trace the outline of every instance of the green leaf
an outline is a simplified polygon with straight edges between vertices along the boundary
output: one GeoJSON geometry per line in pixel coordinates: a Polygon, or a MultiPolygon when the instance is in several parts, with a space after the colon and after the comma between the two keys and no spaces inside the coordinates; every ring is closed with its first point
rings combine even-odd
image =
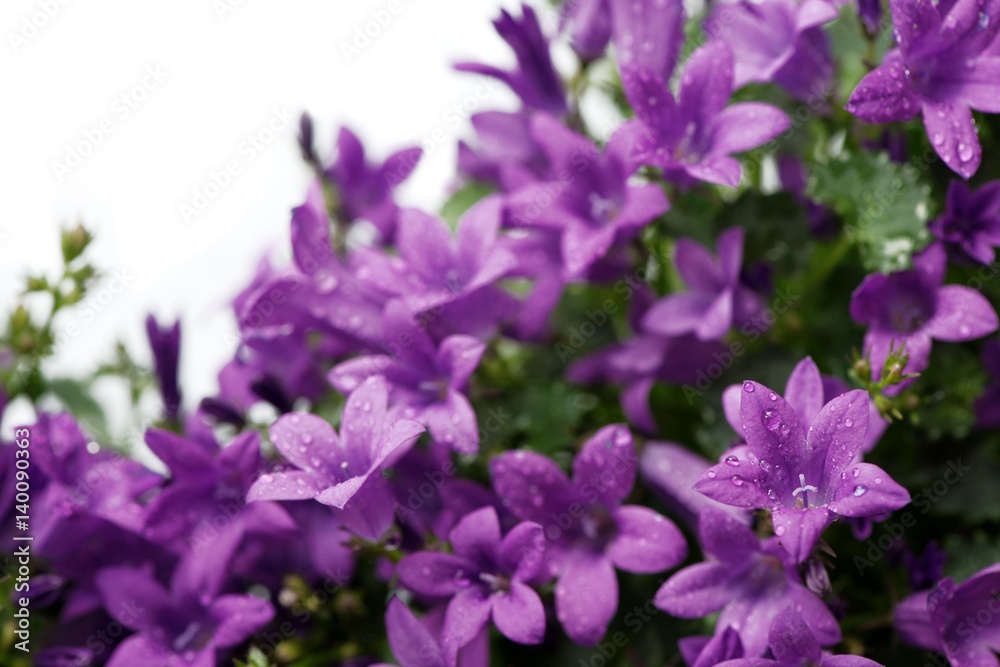
{"type": "Polygon", "coordinates": [[[441,210],[441,215],[448,223],[453,230],[457,225],[458,219],[477,202],[493,192],[492,186],[481,182],[471,181],[463,186],[446,201],[441,210]]]}
{"type": "Polygon", "coordinates": [[[48,380],[47,385],[48,389],[60,399],[66,407],[89,433],[104,445],[110,442],[105,415],[102,408],[90,394],[88,384],[78,380],[64,378],[48,380]]]}
{"type": "Polygon", "coordinates": [[[929,239],[926,224],[931,212],[930,188],[925,170],[917,163],[898,164],[891,161],[886,153],[863,153],[842,155],[825,163],[811,165],[807,195],[831,208],[844,219],[844,233],[850,241],[858,246],[865,268],[870,271],[888,272],[908,268],[913,253],[920,250],[929,239]]]}

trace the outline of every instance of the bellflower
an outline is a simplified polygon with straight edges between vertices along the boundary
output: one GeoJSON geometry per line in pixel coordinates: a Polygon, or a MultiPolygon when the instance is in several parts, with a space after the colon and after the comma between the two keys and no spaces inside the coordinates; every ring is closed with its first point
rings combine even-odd
{"type": "Polygon", "coordinates": [[[147,570],[127,567],[106,568],[97,574],[96,582],[107,611],[118,623],[136,632],[118,646],[107,663],[108,667],[162,667],[166,665],[209,667],[217,664],[216,655],[218,651],[238,645],[265,625],[275,614],[269,602],[250,595],[218,595],[218,591],[203,589],[200,584],[201,577],[191,578],[197,567],[189,567],[190,559],[180,563],[175,569],[168,592],[147,570]]]}
{"type": "Polygon", "coordinates": [[[906,122],[921,113],[928,136],[935,151],[952,170],[967,179],[977,171],[981,157],[981,147],[971,110],[1000,113],[1000,54],[988,51],[1000,28],[1000,4],[997,0],[946,2],[930,0],[890,0],[896,48],[886,53],[881,65],[863,78],[853,92],[846,106],[849,112],[870,123],[906,122]]]}
{"type": "Polygon", "coordinates": [[[887,274],[868,275],[853,294],[849,312],[854,321],[869,326],[864,341],[865,350],[870,359],[873,375],[877,379],[889,354],[890,346],[900,347],[904,345],[909,358],[905,371],[909,373],[921,372],[928,367],[932,339],[951,342],[967,341],[984,336],[998,329],[997,313],[982,294],[968,287],[956,285],[942,285],[946,268],[945,250],[940,244],[934,244],[913,257],[913,269],[887,274]]]}
{"type": "Polygon", "coordinates": [[[744,230],[740,227],[733,227],[721,233],[717,240],[718,257],[713,257],[708,250],[693,240],[682,238],[677,240],[674,261],[679,272],[691,291],[668,296],[652,305],[643,320],[644,329],[667,337],[692,333],[700,340],[722,339],[733,325],[738,327],[751,320],[763,310],[763,303],[756,293],[741,283],[740,274],[743,262],[744,230]]]}
{"type": "Polygon", "coordinates": [[[398,564],[397,571],[402,585],[427,598],[449,598],[442,635],[442,646],[450,657],[479,634],[491,618],[501,633],[509,639],[522,644],[540,644],[545,632],[545,615],[542,602],[530,583],[539,574],[545,550],[542,525],[525,521],[512,528],[502,539],[499,519],[493,506],[473,511],[454,526],[448,539],[455,553],[419,552],[406,557],[398,564]]]}
{"type": "Polygon", "coordinates": [[[153,353],[154,367],[164,407],[164,415],[166,419],[176,419],[180,410],[182,397],[178,381],[179,351],[180,343],[180,322],[176,321],[171,327],[160,327],[153,316],[149,315],[146,320],[146,328],[148,340],[153,353]]]}
{"type": "Polygon", "coordinates": [[[795,562],[805,562],[823,531],[837,516],[868,517],[899,509],[910,501],[908,492],[891,479],[881,468],[869,463],[854,462],[865,442],[869,416],[868,393],[860,390],[852,391],[835,398],[825,405],[809,423],[808,431],[794,408],[775,392],[751,380],[742,385],[741,420],[748,451],[730,454],[700,477],[695,486],[697,490],[721,502],[749,509],[770,509],[776,534],[795,562]]]}
{"type": "Polygon", "coordinates": [[[401,410],[404,416],[424,423],[434,439],[462,453],[470,454],[478,450],[479,438],[475,413],[463,391],[485,351],[485,345],[475,338],[460,335],[448,336],[438,346],[415,321],[401,302],[394,301],[387,306],[383,323],[387,342],[385,348],[393,354],[366,355],[339,364],[331,370],[328,377],[331,384],[342,393],[351,393],[367,378],[380,375],[390,388],[393,407],[401,410]]]}
{"type": "Polygon", "coordinates": [[[719,629],[731,628],[738,633],[745,655],[756,656],[762,654],[768,643],[768,634],[774,619],[790,604],[798,608],[812,632],[824,645],[840,641],[841,635],[836,619],[820,598],[803,586],[795,563],[774,537],[760,541],[745,522],[712,508],[707,508],[700,517],[699,536],[703,549],[710,560],[684,568],[672,576],[661,586],[654,599],[656,606],[672,615],[683,618],[699,618],[721,610],[717,623],[719,629]]]}
{"type": "Polygon", "coordinates": [[[990,340],[984,346],[982,352],[983,365],[992,378],[984,390],[982,395],[976,400],[975,409],[978,419],[978,426],[985,428],[992,428],[1000,426],[1000,341],[990,340]]]}
{"type": "Polygon", "coordinates": [[[658,185],[631,185],[629,180],[636,167],[629,162],[628,153],[632,142],[629,133],[620,131],[613,135],[604,151],[600,153],[590,140],[573,132],[552,116],[538,114],[532,120],[532,135],[548,156],[557,180],[524,187],[508,196],[507,205],[516,224],[560,231],[564,272],[567,279],[579,277],[598,260],[608,253],[614,243],[631,239],[644,226],[669,209],[669,203],[658,185]]]}
{"type": "Polygon", "coordinates": [[[718,663],[716,667],[885,667],[865,657],[853,655],[845,655],[835,656],[821,649],[821,645],[807,623],[793,605],[789,606],[776,616],[769,632],[770,658],[742,658],[726,660],[718,663]]]}
{"type": "Polygon", "coordinates": [[[374,226],[384,241],[391,241],[394,235],[398,208],[393,197],[393,189],[409,177],[423,153],[420,148],[406,148],[393,153],[382,164],[372,163],[366,158],[365,150],[359,138],[348,127],[342,127],[337,139],[335,159],[324,171],[324,177],[336,186],[340,209],[337,213],[347,221],[366,220],[374,226]]]}
{"type": "Polygon", "coordinates": [[[505,10],[501,11],[500,17],[493,22],[495,29],[514,51],[518,64],[517,69],[508,72],[494,66],[475,63],[460,63],[455,66],[458,70],[493,77],[505,83],[519,96],[526,107],[558,115],[567,112],[566,98],[562,82],[551,60],[548,41],[543,32],[534,10],[526,4],[522,4],[522,17],[518,19],[505,10]]]}
{"type": "Polygon", "coordinates": [[[828,81],[833,71],[833,63],[828,42],[820,26],[833,20],[839,15],[833,0],[764,0],[756,3],[743,0],[730,0],[713,4],[712,14],[706,22],[706,30],[712,39],[724,42],[732,48],[734,59],[734,88],[740,88],[751,82],[773,82],[781,86],[798,99],[823,98],[828,81]]]}
{"type": "Polygon", "coordinates": [[[247,534],[278,536],[293,534],[297,526],[285,509],[275,502],[245,503],[246,494],[263,468],[259,437],[256,432],[243,433],[225,448],[209,448],[168,431],[149,429],[145,435],[146,444],[171,470],[171,482],[150,502],[143,531],[146,536],[175,550],[216,541],[212,556],[227,564],[247,534]],[[212,523],[219,515],[228,518],[225,527],[220,530],[212,523]]]}
{"type": "Polygon", "coordinates": [[[686,545],[682,535],[672,522],[649,508],[622,504],[632,490],[636,473],[636,456],[631,435],[622,425],[612,425],[601,429],[583,445],[573,464],[572,480],[549,458],[526,451],[505,452],[491,461],[490,470],[494,487],[504,506],[518,518],[545,526],[547,575],[558,577],[555,592],[557,618],[570,638],[580,645],[593,645],[602,637],[618,606],[618,587],[615,568],[638,573],[656,573],[677,565],[686,556],[686,545]]]}
{"type": "Polygon", "coordinates": [[[983,569],[957,585],[951,578],[942,579],[932,590],[915,593],[898,604],[894,612],[895,627],[907,642],[926,650],[944,652],[953,667],[993,667],[998,664],[996,653],[1000,651],[1000,626],[997,622],[997,610],[1000,605],[996,596],[1000,588],[1000,563],[983,569]]]}
{"type": "MultiPolygon", "coordinates": [[[[848,392],[849,388],[841,379],[830,376],[822,376],[811,357],[806,357],[797,364],[788,378],[783,395],[794,410],[803,424],[811,423],[823,406],[835,398],[848,392]]],[[[743,391],[741,385],[731,385],[724,390],[722,398],[724,413],[728,423],[738,433],[742,432],[741,404],[743,391]]],[[[881,416],[873,401],[869,400],[869,413],[868,430],[860,452],[865,453],[872,450],[890,423],[881,416]]]]}
{"type": "Polygon", "coordinates": [[[473,115],[470,120],[478,138],[475,148],[464,141],[458,141],[458,169],[461,174],[473,180],[493,184],[504,192],[511,192],[518,188],[540,180],[546,180],[550,170],[548,158],[531,136],[530,113],[522,112],[513,113],[497,111],[487,111],[473,115]]]}
{"type": "Polygon", "coordinates": [[[325,420],[314,415],[294,413],[282,416],[270,427],[271,438],[278,450],[296,469],[264,474],[254,482],[247,494],[247,501],[313,499],[341,510],[341,518],[346,527],[364,537],[375,540],[392,524],[394,507],[389,489],[380,472],[410,447],[424,429],[411,419],[395,419],[387,413],[387,389],[383,379],[376,377],[363,382],[348,398],[344,408],[339,436],[325,420]]]}
{"type": "Polygon", "coordinates": [[[929,223],[930,232],[944,244],[950,255],[964,256],[983,264],[992,264],[995,258],[995,247],[1000,245],[1000,180],[992,181],[974,190],[962,181],[952,180],[948,188],[944,212],[929,223]]]}
{"type": "Polygon", "coordinates": [[[499,196],[488,196],[471,207],[459,220],[456,236],[452,236],[445,222],[415,209],[407,209],[400,212],[396,243],[398,256],[388,256],[377,251],[359,252],[358,274],[367,284],[375,285],[386,294],[402,299],[412,313],[418,317],[433,310],[433,317],[427,317],[429,331],[437,340],[454,333],[487,337],[502,319],[516,312],[516,300],[494,284],[516,267],[517,259],[497,242],[502,216],[502,202],[499,196]]]}
{"type": "Polygon", "coordinates": [[[643,164],[663,168],[665,177],[683,184],[701,181],[737,187],[743,170],[733,155],[763,145],[789,128],[790,120],[784,112],[770,105],[752,102],[727,105],[733,89],[734,57],[728,46],[718,42],[711,42],[695,50],[685,64],[677,99],[671,94],[662,78],[652,71],[636,66],[625,67],[622,72],[622,84],[638,119],[628,124],[638,136],[633,151],[633,159],[643,164]]]}

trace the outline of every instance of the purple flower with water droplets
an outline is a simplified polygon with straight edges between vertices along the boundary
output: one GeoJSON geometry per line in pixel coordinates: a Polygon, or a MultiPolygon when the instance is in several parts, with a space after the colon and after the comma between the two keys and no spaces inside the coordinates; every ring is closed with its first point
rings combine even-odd
{"type": "Polygon", "coordinates": [[[633,159],[639,163],[662,168],[666,177],[683,185],[703,181],[736,187],[740,182],[742,171],[740,164],[732,155],[763,145],[789,128],[790,120],[784,112],[768,104],[752,102],[727,105],[733,89],[734,57],[728,46],[718,42],[711,42],[696,50],[686,61],[676,101],[659,74],[638,66],[624,67],[622,73],[622,84],[638,119],[627,124],[626,129],[634,134],[633,159]]]}
{"type": "Polygon", "coordinates": [[[403,586],[428,599],[449,599],[441,640],[444,649],[450,658],[480,633],[490,619],[506,638],[521,644],[540,644],[545,632],[545,612],[538,594],[529,584],[539,574],[545,552],[542,525],[527,521],[516,525],[502,539],[499,518],[494,507],[485,507],[472,512],[454,526],[449,539],[454,553],[421,552],[405,557],[396,568],[403,586]]]}
{"type": "Polygon", "coordinates": [[[583,445],[573,464],[572,480],[548,457],[521,450],[502,454],[491,461],[490,469],[493,485],[504,506],[518,518],[545,526],[546,549],[545,574],[558,578],[555,595],[557,617],[571,640],[582,645],[593,645],[602,637],[618,606],[618,586],[614,568],[637,573],[656,573],[677,565],[687,555],[684,537],[672,522],[647,507],[622,504],[632,490],[636,473],[636,455],[631,434],[622,425],[611,425],[601,429],[583,445]]]}
{"type": "Polygon", "coordinates": [[[823,644],[831,644],[841,640],[840,629],[833,615],[823,602],[803,585],[794,561],[773,537],[761,541],[745,522],[713,508],[706,508],[700,517],[699,538],[708,560],[686,567],[675,574],[660,587],[654,599],[657,607],[679,618],[700,618],[720,610],[717,629],[730,628],[737,632],[745,655],[758,656],[766,649],[772,621],[790,604],[799,608],[810,629],[823,644]]]}
{"type": "Polygon", "coordinates": [[[713,3],[712,13],[704,26],[711,38],[729,44],[734,56],[734,88],[738,89],[751,82],[773,82],[781,86],[798,99],[806,101],[822,100],[827,97],[826,89],[833,70],[833,63],[829,45],[821,26],[835,19],[838,14],[837,6],[830,0],[761,0],[754,2],[743,0],[730,0],[713,3]]]}
{"type": "Polygon", "coordinates": [[[929,223],[930,232],[944,244],[950,255],[967,258],[982,264],[991,264],[995,257],[995,247],[1000,245],[1000,180],[991,181],[974,190],[962,181],[952,180],[948,188],[944,212],[929,223]]]}
{"type": "Polygon", "coordinates": [[[863,78],[853,92],[846,106],[848,111],[865,121],[875,123],[907,121],[921,114],[933,148],[951,169],[967,179],[977,171],[981,158],[981,147],[971,110],[1000,113],[1000,55],[990,48],[1000,29],[1000,0],[941,2],[937,0],[890,0],[897,47],[886,53],[881,65],[863,78]]]}
{"type": "Polygon", "coordinates": [[[704,473],[694,486],[697,490],[716,500],[739,507],[770,510],[776,536],[796,562],[804,562],[819,539],[821,533],[837,516],[868,517],[901,508],[910,501],[909,493],[874,464],[854,462],[865,443],[869,419],[868,393],[858,389],[836,397],[819,410],[806,429],[796,410],[777,393],[758,383],[747,381],[742,386],[741,425],[748,446],[725,456],[724,460],[704,473]]]}
{"type": "Polygon", "coordinates": [[[434,439],[459,452],[470,454],[478,449],[479,437],[475,413],[464,391],[486,348],[478,339],[461,335],[448,336],[437,346],[427,333],[412,317],[408,309],[400,301],[393,301],[387,306],[383,321],[386,344],[385,349],[393,354],[365,355],[339,364],[331,370],[328,377],[331,384],[343,393],[353,392],[367,378],[379,375],[390,388],[392,406],[405,416],[424,423],[434,439]]]}
{"type": "Polygon", "coordinates": [[[894,611],[894,623],[897,630],[908,643],[927,650],[943,652],[953,667],[993,667],[999,663],[995,653],[1000,652],[1000,635],[996,611],[998,607],[997,595],[1000,590],[1000,564],[994,564],[980,571],[958,585],[950,578],[942,579],[932,590],[915,593],[898,604],[894,611]]]}
{"type": "Polygon", "coordinates": [[[733,227],[720,234],[717,243],[718,257],[713,257],[705,247],[690,239],[682,238],[676,242],[675,265],[689,288],[688,292],[670,295],[653,304],[643,318],[643,326],[648,331],[666,336],[693,334],[700,340],[711,340],[723,338],[732,326],[740,326],[754,319],[763,310],[763,303],[755,292],[742,284],[740,277],[743,261],[744,231],[741,227],[733,227]]]}
{"type": "MultiPolygon", "coordinates": [[[[817,366],[809,356],[798,363],[789,376],[783,395],[795,411],[803,424],[811,423],[823,406],[838,396],[846,394],[850,388],[839,378],[821,375],[817,366]]],[[[722,398],[724,414],[730,426],[739,434],[743,432],[742,425],[741,406],[743,390],[741,385],[731,385],[724,390],[722,398]]],[[[868,430],[860,453],[867,453],[873,449],[890,423],[881,416],[874,402],[870,400],[868,430]]]]}
{"type": "Polygon", "coordinates": [[[344,408],[339,436],[329,423],[316,415],[295,413],[282,416],[270,428],[271,438],[278,450],[295,469],[264,474],[255,481],[247,493],[247,501],[274,500],[314,500],[339,509],[344,526],[364,537],[377,540],[392,524],[394,506],[389,488],[381,472],[410,447],[424,430],[420,424],[410,419],[395,419],[387,411],[387,390],[383,378],[375,377],[364,382],[349,396],[344,408]]]}
{"type": "Polygon", "coordinates": [[[869,326],[864,341],[865,352],[871,363],[873,379],[878,380],[892,345],[897,349],[904,346],[909,359],[904,371],[908,373],[921,372],[928,367],[932,339],[951,342],[972,340],[994,332],[998,327],[997,313],[983,295],[971,288],[957,285],[942,285],[946,268],[945,250],[940,244],[934,244],[913,257],[913,269],[887,274],[870,274],[852,294],[850,313],[853,321],[869,326]]]}

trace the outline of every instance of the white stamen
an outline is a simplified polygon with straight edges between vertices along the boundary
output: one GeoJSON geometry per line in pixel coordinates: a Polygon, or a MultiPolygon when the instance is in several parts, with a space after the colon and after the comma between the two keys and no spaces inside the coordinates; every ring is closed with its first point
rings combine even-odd
{"type": "Polygon", "coordinates": [[[805,475],[800,473],[799,476],[800,487],[796,488],[793,492],[793,496],[797,496],[799,493],[802,493],[804,498],[807,491],[818,492],[818,488],[814,486],[810,485],[806,485],[805,480],[805,475]]]}

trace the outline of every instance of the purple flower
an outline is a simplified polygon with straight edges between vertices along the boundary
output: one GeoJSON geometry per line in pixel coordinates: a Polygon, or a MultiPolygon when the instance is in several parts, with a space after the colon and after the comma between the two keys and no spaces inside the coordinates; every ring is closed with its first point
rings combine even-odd
{"type": "Polygon", "coordinates": [[[175,569],[168,592],[147,570],[125,567],[106,568],[97,574],[96,582],[106,610],[118,623],[136,632],[117,647],[107,663],[108,667],[162,667],[166,665],[182,665],[194,667],[211,667],[217,664],[216,651],[235,646],[263,627],[274,616],[274,609],[264,600],[248,595],[217,595],[217,591],[200,588],[200,578],[191,576],[198,568],[189,566],[190,560],[181,562],[175,569]]]}
{"type": "Polygon", "coordinates": [[[508,196],[507,202],[514,225],[557,230],[561,232],[561,245],[564,274],[567,279],[577,278],[610,251],[612,244],[633,238],[641,228],[669,209],[669,203],[658,185],[631,185],[629,180],[636,167],[629,162],[627,152],[631,144],[628,132],[616,132],[602,153],[587,139],[570,130],[552,116],[539,114],[532,119],[532,136],[542,146],[551,163],[557,181],[539,182],[522,188],[508,196]]]}
{"type": "Polygon", "coordinates": [[[816,636],[802,616],[794,606],[787,606],[774,620],[768,635],[771,658],[747,658],[733,659],[718,663],[718,667],[799,667],[815,665],[817,667],[885,667],[865,657],[853,655],[835,656],[823,650],[816,636]]]}
{"type": "Polygon", "coordinates": [[[978,425],[983,428],[994,428],[1000,425],[1000,341],[993,339],[984,344],[982,352],[983,366],[992,376],[991,382],[987,385],[982,394],[975,402],[975,411],[977,415],[978,425]]]}
{"type": "Polygon", "coordinates": [[[483,74],[504,82],[520,97],[525,106],[557,115],[565,113],[567,109],[563,84],[551,60],[548,41],[543,33],[535,12],[530,6],[522,3],[522,17],[518,20],[505,10],[501,11],[500,17],[493,22],[495,29],[514,51],[518,64],[517,69],[508,72],[494,66],[475,63],[461,63],[454,66],[460,71],[483,74]]]}
{"type": "Polygon", "coordinates": [[[713,12],[704,26],[711,38],[728,44],[732,49],[734,60],[734,88],[738,89],[751,82],[775,82],[800,100],[825,99],[827,82],[833,71],[833,63],[825,33],[819,26],[834,20],[838,14],[836,5],[829,0],[764,0],[757,2],[730,0],[713,4],[713,12]]]}
{"type": "Polygon", "coordinates": [[[615,568],[638,573],[656,573],[677,565],[686,556],[686,545],[682,535],[673,523],[647,507],[621,504],[632,490],[636,472],[636,456],[631,435],[623,425],[611,425],[603,428],[585,443],[574,461],[572,481],[552,460],[538,454],[519,450],[502,454],[491,461],[490,469],[494,487],[504,506],[519,519],[543,524],[548,547],[546,554],[546,574],[558,577],[555,592],[557,618],[570,638],[580,645],[593,645],[602,637],[617,608],[618,590],[615,568]]]}
{"type": "Polygon", "coordinates": [[[745,381],[742,386],[741,421],[747,444],[747,451],[735,450],[701,476],[695,486],[697,490],[721,502],[749,509],[770,509],[775,533],[794,560],[801,563],[808,557],[824,529],[836,516],[867,517],[898,509],[911,501],[908,492],[891,479],[882,469],[869,463],[854,462],[865,442],[869,418],[868,394],[858,389],[836,397],[818,411],[806,430],[796,410],[775,392],[752,381],[745,381]]]}
{"type": "Polygon", "coordinates": [[[868,34],[873,35],[877,34],[881,26],[883,15],[882,4],[881,0],[857,0],[857,8],[859,16],[868,34]]]}
{"type": "Polygon", "coordinates": [[[256,432],[243,433],[225,448],[208,447],[168,431],[149,429],[145,435],[146,444],[170,469],[171,481],[151,502],[148,508],[144,529],[146,537],[179,552],[192,547],[212,546],[211,558],[227,564],[248,534],[264,535],[270,538],[287,536],[296,530],[296,525],[285,509],[276,503],[268,502],[246,504],[246,494],[263,468],[259,437],[256,432]],[[221,531],[214,521],[220,517],[227,519],[221,531]]]}
{"type": "Polygon", "coordinates": [[[270,427],[271,438],[278,450],[297,469],[264,474],[254,482],[247,494],[248,501],[313,499],[341,510],[341,518],[346,527],[364,537],[376,540],[392,524],[394,510],[390,490],[380,472],[410,447],[424,430],[421,425],[409,419],[394,420],[387,412],[387,389],[382,378],[371,378],[359,386],[349,397],[344,408],[339,436],[325,420],[314,415],[295,413],[282,416],[270,427]]]}
{"type": "Polygon", "coordinates": [[[721,233],[717,241],[718,257],[713,257],[708,250],[693,240],[682,238],[677,240],[674,260],[678,271],[688,285],[690,291],[665,297],[652,305],[642,321],[647,331],[665,336],[678,336],[691,333],[701,340],[714,340],[723,338],[732,326],[739,326],[753,319],[764,308],[760,297],[752,290],[741,284],[740,276],[743,260],[744,230],[740,227],[733,227],[721,233]]]}
{"type": "Polygon", "coordinates": [[[945,2],[930,0],[890,0],[897,47],[886,54],[881,65],[861,80],[845,106],[848,111],[865,121],[875,123],[907,121],[922,113],[927,134],[936,152],[951,169],[967,179],[975,173],[980,164],[981,148],[971,109],[992,113],[1000,112],[1000,57],[987,51],[1000,29],[1000,4],[997,0],[945,2]]]}
{"type": "Polygon", "coordinates": [[[324,170],[324,176],[337,187],[339,209],[338,214],[348,221],[366,220],[375,227],[384,241],[392,241],[395,230],[398,208],[393,198],[393,189],[409,177],[422,155],[422,150],[418,148],[403,149],[392,154],[381,164],[373,164],[366,159],[365,150],[360,140],[350,129],[342,127],[337,140],[335,161],[324,170]]]}
{"type": "Polygon", "coordinates": [[[478,451],[479,437],[475,414],[463,390],[485,351],[485,345],[477,339],[460,335],[448,336],[437,346],[399,301],[394,301],[387,306],[383,322],[387,349],[393,354],[366,355],[342,363],[333,368],[328,375],[331,384],[343,393],[353,392],[366,378],[381,376],[390,388],[392,404],[400,409],[405,417],[415,419],[426,425],[433,438],[462,453],[470,454],[478,451]]]}
{"type": "Polygon", "coordinates": [[[541,642],[545,631],[545,615],[542,602],[530,583],[539,574],[545,550],[541,525],[531,522],[523,522],[512,528],[502,540],[499,520],[495,508],[485,507],[469,514],[452,529],[449,540],[454,553],[420,552],[406,557],[399,563],[397,571],[403,586],[428,599],[449,598],[442,635],[442,646],[451,657],[480,633],[490,618],[504,636],[517,643],[536,644],[541,642]]]}
{"type": "Polygon", "coordinates": [[[892,344],[897,349],[904,345],[909,358],[905,371],[914,373],[923,371],[928,366],[932,339],[953,342],[972,340],[996,331],[998,327],[998,318],[993,308],[981,294],[971,288],[957,285],[942,285],[946,266],[945,252],[941,244],[934,244],[913,257],[913,269],[887,274],[870,274],[853,293],[850,309],[854,321],[868,326],[864,346],[871,363],[874,378],[878,379],[892,344]]]}
{"type": "Polygon", "coordinates": [[[666,177],[685,185],[693,180],[735,186],[739,184],[742,172],[740,163],[730,155],[760,146],[781,134],[790,127],[790,120],[784,112],[770,105],[751,102],[727,106],[733,87],[734,56],[727,45],[711,42],[696,50],[687,61],[681,78],[679,94],[676,102],[660,75],[638,66],[625,67],[622,73],[623,87],[638,118],[625,126],[637,128],[633,159],[641,163],[662,168],[666,177]]]}
{"type": "Polygon", "coordinates": [[[713,667],[723,663],[723,661],[742,657],[745,652],[738,632],[731,627],[727,627],[722,631],[710,637],[704,636],[695,636],[682,638],[678,642],[678,647],[688,667],[713,667]]]}
{"type": "Polygon", "coordinates": [[[182,398],[178,380],[179,353],[180,341],[180,322],[176,321],[172,326],[165,328],[160,327],[153,316],[149,315],[146,320],[146,328],[148,340],[153,353],[154,367],[164,407],[164,417],[169,420],[176,419],[180,410],[182,398]]]}
{"type": "MultiPolygon", "coordinates": [[[[841,379],[830,376],[822,376],[811,357],[806,357],[796,365],[789,377],[783,393],[803,424],[811,423],[823,406],[835,398],[848,392],[849,388],[841,379]]],[[[743,391],[741,385],[732,385],[725,389],[722,397],[724,413],[729,424],[738,433],[742,432],[741,404],[743,391]]],[[[869,411],[868,430],[860,453],[867,453],[873,449],[890,423],[881,416],[873,401],[869,400],[869,411]]]]}
{"type": "Polygon", "coordinates": [[[551,171],[547,157],[531,134],[530,113],[522,112],[513,113],[497,111],[486,111],[472,116],[471,122],[479,140],[476,149],[463,141],[458,142],[458,172],[473,180],[494,184],[503,192],[510,192],[536,181],[545,180],[551,171]]]}
{"type": "Polygon", "coordinates": [[[454,333],[488,337],[503,318],[516,312],[516,300],[495,284],[516,266],[518,260],[497,242],[502,216],[502,202],[499,196],[489,196],[478,202],[459,219],[456,236],[452,237],[446,223],[421,211],[410,209],[400,212],[396,243],[398,255],[392,256],[377,250],[357,251],[356,273],[366,282],[390,297],[402,299],[411,313],[428,321],[428,331],[438,340],[454,333]]]}
{"type": "Polygon", "coordinates": [[[945,211],[929,223],[930,232],[943,243],[952,256],[964,256],[983,264],[991,264],[995,257],[994,248],[1000,244],[1000,180],[989,182],[974,191],[964,181],[952,180],[948,188],[945,211]]]}
{"type": "Polygon", "coordinates": [[[895,627],[907,642],[926,650],[944,652],[953,667],[991,667],[997,664],[996,654],[1000,649],[1000,634],[997,630],[997,592],[1000,588],[1000,563],[979,571],[958,585],[950,578],[942,579],[934,589],[913,594],[898,604],[894,612],[895,627]]]}
{"type": "MultiPolygon", "coordinates": [[[[440,606],[433,609],[418,620],[398,597],[393,597],[387,606],[385,618],[386,632],[390,646],[401,667],[489,667],[489,637],[487,632],[482,632],[478,635],[458,653],[457,662],[453,656],[449,657],[438,636],[445,619],[440,606]]],[[[392,667],[383,663],[379,663],[370,667],[392,667]]]]}
{"type": "Polygon", "coordinates": [[[768,633],[775,618],[790,605],[797,607],[813,633],[824,644],[836,643],[841,637],[839,627],[833,615],[823,602],[803,585],[795,563],[774,537],[760,541],[746,523],[730,515],[707,507],[700,517],[699,536],[704,551],[710,560],[687,567],[676,573],[661,586],[654,600],[656,606],[672,615],[683,618],[700,618],[721,609],[716,628],[731,628],[738,633],[746,655],[759,656],[768,645],[768,633]]]}

